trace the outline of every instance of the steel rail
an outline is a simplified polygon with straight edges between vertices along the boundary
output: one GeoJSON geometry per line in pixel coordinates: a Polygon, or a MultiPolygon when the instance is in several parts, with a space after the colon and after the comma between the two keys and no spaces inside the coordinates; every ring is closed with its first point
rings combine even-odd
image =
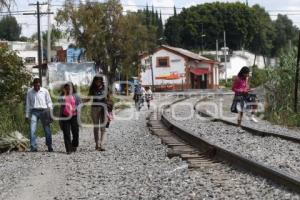
{"type": "Polygon", "coordinates": [[[268,179],[278,184],[286,187],[300,193],[300,177],[294,177],[284,172],[278,170],[256,161],[246,158],[241,155],[237,153],[232,152],[225,149],[216,145],[212,144],[208,141],[194,134],[190,131],[179,125],[172,122],[172,120],[165,115],[165,110],[171,106],[181,101],[188,99],[189,97],[184,98],[176,101],[170,104],[163,107],[160,114],[162,123],[171,131],[177,136],[195,148],[203,152],[204,151],[210,152],[210,157],[219,161],[225,161],[235,166],[243,169],[248,171],[252,173],[268,179]]]}

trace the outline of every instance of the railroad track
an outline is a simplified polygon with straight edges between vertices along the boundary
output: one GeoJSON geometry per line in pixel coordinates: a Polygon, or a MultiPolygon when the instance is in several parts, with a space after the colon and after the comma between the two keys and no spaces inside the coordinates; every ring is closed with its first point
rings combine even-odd
{"type": "Polygon", "coordinates": [[[168,146],[168,157],[178,156],[187,161],[189,168],[195,169],[205,167],[211,167],[216,164],[224,163],[232,165],[271,180],[276,183],[287,187],[299,193],[300,193],[300,179],[284,172],[256,161],[247,158],[237,153],[227,150],[208,141],[194,134],[185,128],[175,123],[165,114],[165,110],[169,108],[172,105],[181,101],[188,99],[188,98],[183,98],[164,107],[161,112],[153,112],[148,119],[148,125],[151,132],[161,138],[163,144],[168,146]]]}
{"type": "MultiPolygon", "coordinates": [[[[261,130],[245,125],[242,124],[240,128],[254,135],[263,136],[261,137],[270,136],[280,138],[286,140],[297,143],[300,143],[300,137],[283,134],[273,132],[262,130],[261,130]]],[[[238,127],[237,123],[223,118],[219,118],[214,116],[206,110],[205,109],[199,110],[197,109],[197,105],[202,102],[207,100],[207,98],[203,99],[201,99],[195,103],[194,108],[195,111],[201,116],[209,118],[211,121],[216,122],[221,122],[225,124],[238,127]]]]}

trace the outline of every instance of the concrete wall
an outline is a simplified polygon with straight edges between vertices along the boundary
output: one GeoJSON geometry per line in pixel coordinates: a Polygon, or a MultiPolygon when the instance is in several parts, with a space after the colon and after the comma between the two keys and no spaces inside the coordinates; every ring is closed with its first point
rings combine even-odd
{"type": "MultiPolygon", "coordinates": [[[[232,78],[232,77],[237,75],[240,70],[243,66],[249,66],[247,61],[248,60],[244,58],[239,56],[233,56],[230,58],[230,62],[227,62],[227,78],[232,78]]],[[[220,73],[220,77],[221,79],[225,79],[225,67],[222,67],[220,73]]]]}

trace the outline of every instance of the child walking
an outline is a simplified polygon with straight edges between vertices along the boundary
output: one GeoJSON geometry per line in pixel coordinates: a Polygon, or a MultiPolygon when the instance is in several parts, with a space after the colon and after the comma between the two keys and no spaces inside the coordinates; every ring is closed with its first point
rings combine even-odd
{"type": "MultiPolygon", "coordinates": [[[[247,108],[247,103],[251,106],[250,104],[255,102],[256,97],[257,96],[253,94],[249,94],[250,90],[250,87],[248,82],[250,70],[248,67],[243,67],[238,74],[237,78],[233,81],[232,89],[235,93],[235,94],[231,108],[231,112],[238,113],[238,118],[237,122],[238,126],[241,126],[241,123],[243,115],[247,108]]],[[[251,113],[251,119],[253,122],[257,122],[257,121],[254,116],[255,112],[255,106],[252,106],[253,109],[251,113]]]]}
{"type": "Polygon", "coordinates": [[[59,98],[59,102],[61,103],[60,112],[60,126],[63,132],[65,146],[67,154],[69,154],[76,151],[79,144],[79,127],[77,119],[78,113],[78,107],[81,102],[80,97],[76,94],[76,90],[72,82],[70,82],[63,85],[62,92],[59,98]],[[71,138],[71,133],[69,132],[72,132],[72,141],[71,138]]]}

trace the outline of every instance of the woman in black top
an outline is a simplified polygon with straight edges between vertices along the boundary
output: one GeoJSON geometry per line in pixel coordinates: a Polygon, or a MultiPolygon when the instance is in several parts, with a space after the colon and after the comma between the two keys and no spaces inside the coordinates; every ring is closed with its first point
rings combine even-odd
{"type": "Polygon", "coordinates": [[[104,151],[105,149],[104,144],[105,146],[106,138],[106,132],[105,127],[107,122],[107,118],[105,112],[107,109],[106,94],[107,90],[105,90],[105,88],[104,81],[102,76],[95,76],[89,89],[89,94],[92,98],[92,100],[91,115],[94,126],[94,136],[96,145],[95,148],[97,150],[104,151]],[[99,138],[99,128],[101,133],[99,138]],[[100,144],[99,142],[100,139],[100,144]]]}

